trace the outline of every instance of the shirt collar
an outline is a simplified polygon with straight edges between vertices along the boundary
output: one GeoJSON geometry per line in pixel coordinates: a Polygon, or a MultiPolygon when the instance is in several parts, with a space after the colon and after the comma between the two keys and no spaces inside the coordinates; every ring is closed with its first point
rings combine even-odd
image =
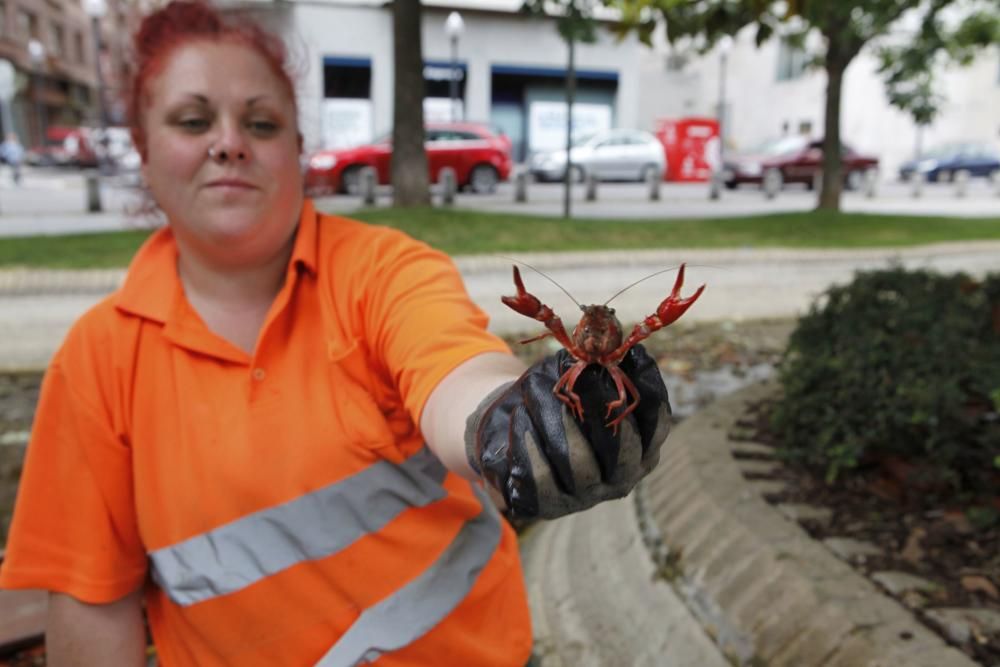
{"type": "MultiPolygon", "coordinates": [[[[144,243],[131,262],[125,280],[114,301],[116,307],[128,313],[163,323],[169,320],[173,312],[175,298],[181,288],[179,277],[177,273],[177,246],[171,229],[167,226],[157,231],[144,243]]],[[[315,276],[317,269],[317,215],[312,199],[304,199],[286,279],[293,279],[296,267],[301,266],[315,276]]]]}

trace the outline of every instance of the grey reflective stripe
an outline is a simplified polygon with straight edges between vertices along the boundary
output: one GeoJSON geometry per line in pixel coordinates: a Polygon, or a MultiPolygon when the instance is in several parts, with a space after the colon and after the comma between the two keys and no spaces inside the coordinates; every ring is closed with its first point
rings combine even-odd
{"type": "Polygon", "coordinates": [[[150,553],[154,579],[175,604],[190,605],[234,592],[301,562],[325,558],[344,549],[363,536],[378,531],[408,508],[424,506],[445,497],[446,492],[441,485],[448,471],[426,447],[399,465],[382,460],[354,475],[283,504],[257,512],[182,542],[150,553]]]}
{"type": "Polygon", "coordinates": [[[481,488],[473,486],[482,508],[480,514],[466,522],[458,534],[433,565],[419,576],[387,598],[366,609],[330,650],[319,661],[315,667],[347,667],[373,661],[382,654],[402,648],[424,635],[445,618],[469,593],[481,571],[492,558],[501,538],[501,524],[497,510],[481,488]]]}

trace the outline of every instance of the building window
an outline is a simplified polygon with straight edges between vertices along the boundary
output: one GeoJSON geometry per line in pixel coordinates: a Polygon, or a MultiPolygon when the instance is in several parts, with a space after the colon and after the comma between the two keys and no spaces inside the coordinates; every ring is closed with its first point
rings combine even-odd
{"type": "Polygon", "coordinates": [[[17,13],[17,32],[26,41],[32,38],[37,38],[37,17],[32,13],[22,9],[17,13]]]}
{"type": "Polygon", "coordinates": [[[74,31],[74,56],[76,61],[80,64],[86,64],[87,62],[86,53],[84,43],[83,35],[81,31],[74,31]]]}
{"type": "Polygon", "coordinates": [[[808,59],[808,53],[802,48],[792,43],[787,37],[782,37],[779,44],[777,79],[779,81],[785,81],[799,78],[805,71],[808,59]]]}
{"type": "Polygon", "coordinates": [[[50,24],[51,32],[50,44],[54,56],[61,57],[65,56],[65,38],[63,26],[57,23],[53,22],[50,24]]]}

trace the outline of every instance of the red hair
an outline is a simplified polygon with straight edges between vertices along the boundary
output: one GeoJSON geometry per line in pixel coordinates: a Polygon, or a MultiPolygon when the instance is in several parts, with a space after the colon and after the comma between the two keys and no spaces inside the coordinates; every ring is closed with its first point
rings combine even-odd
{"type": "Polygon", "coordinates": [[[175,0],[145,17],[133,39],[135,69],[131,79],[127,99],[127,111],[130,130],[134,145],[144,158],[146,153],[145,131],[142,122],[143,106],[148,94],[147,85],[150,79],[157,74],[170,54],[179,47],[198,40],[234,42],[249,47],[262,57],[285,86],[295,107],[295,93],[293,81],[286,68],[287,52],[282,41],[247,18],[222,14],[203,0],[175,0]]]}

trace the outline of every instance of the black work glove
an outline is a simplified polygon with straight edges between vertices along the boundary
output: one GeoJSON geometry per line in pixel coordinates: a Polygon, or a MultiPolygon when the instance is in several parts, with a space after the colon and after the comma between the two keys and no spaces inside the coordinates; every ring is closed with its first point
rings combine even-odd
{"type": "Polygon", "coordinates": [[[576,361],[565,349],[533,365],[519,379],[492,392],[468,419],[465,436],[467,454],[473,469],[501,494],[513,516],[551,518],[586,509],[602,501],[626,496],[641,478],[657,465],[660,447],[669,433],[671,412],[667,391],[656,363],[639,344],[632,347],[618,367],[632,380],[640,395],[639,406],[614,429],[606,426],[624,407],[607,416],[607,403],[619,397],[612,376],[599,365],[589,365],[579,376],[572,390],[579,395],[584,409],[583,420],[578,420],[552,390],[558,380],[576,361]]]}

